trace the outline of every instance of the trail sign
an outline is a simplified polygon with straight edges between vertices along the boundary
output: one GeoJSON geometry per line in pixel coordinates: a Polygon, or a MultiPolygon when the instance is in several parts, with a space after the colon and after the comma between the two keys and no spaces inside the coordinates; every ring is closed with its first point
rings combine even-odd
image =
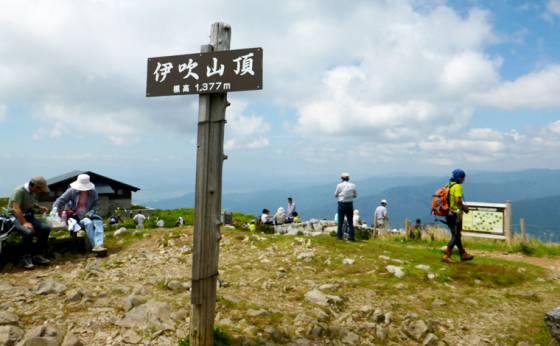
{"type": "Polygon", "coordinates": [[[201,45],[201,53],[184,55],[148,58],[148,68],[146,96],[161,96],[199,94],[198,130],[197,141],[195,205],[192,262],[191,295],[190,346],[213,345],[213,340],[218,272],[221,213],[222,182],[223,162],[227,157],[224,153],[224,132],[226,108],[230,105],[227,99],[227,93],[232,91],[253,90],[262,90],[262,48],[230,50],[231,27],[224,23],[214,23],[211,28],[210,45],[201,45]]]}
{"type": "Polygon", "coordinates": [[[146,96],[166,96],[192,94],[222,93],[235,91],[256,90],[262,89],[262,83],[263,53],[262,48],[250,48],[246,49],[219,51],[182,55],[169,56],[148,58],[147,70],[147,85],[146,96]]]}

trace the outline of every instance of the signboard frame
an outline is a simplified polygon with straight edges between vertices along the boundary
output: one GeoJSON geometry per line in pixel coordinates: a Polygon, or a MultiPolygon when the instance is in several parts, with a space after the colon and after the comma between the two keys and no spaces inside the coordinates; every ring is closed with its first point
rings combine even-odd
{"type": "Polygon", "coordinates": [[[465,202],[464,204],[469,207],[470,211],[468,214],[463,213],[463,228],[462,235],[466,236],[495,239],[509,240],[511,236],[511,202],[501,203],[473,202],[465,202]],[[479,222],[479,227],[486,227],[478,230],[473,223],[477,217],[480,217],[479,222]],[[480,224],[485,222],[488,224],[482,225],[480,224]],[[494,227],[494,231],[490,229],[494,227]]]}
{"type": "Polygon", "coordinates": [[[146,97],[225,93],[237,91],[260,90],[263,88],[263,51],[261,47],[241,49],[216,51],[147,58],[147,72],[146,97]]]}

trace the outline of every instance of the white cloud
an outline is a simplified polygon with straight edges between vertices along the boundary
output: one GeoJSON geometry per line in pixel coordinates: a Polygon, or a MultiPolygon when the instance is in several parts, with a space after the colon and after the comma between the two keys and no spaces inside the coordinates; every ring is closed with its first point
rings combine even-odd
{"type": "Polygon", "coordinates": [[[247,103],[240,101],[234,103],[227,109],[226,116],[227,121],[226,130],[225,150],[252,149],[257,149],[265,147],[269,145],[269,141],[267,137],[270,130],[270,126],[262,117],[254,115],[244,115],[247,107],[247,103]]]}
{"type": "Polygon", "coordinates": [[[559,15],[560,17],[560,0],[550,0],[548,1],[547,10],[550,12],[555,15],[559,15]]]}
{"type": "Polygon", "coordinates": [[[525,75],[513,81],[503,83],[485,93],[481,94],[476,97],[482,104],[508,109],[521,108],[519,107],[536,108],[556,107],[560,106],[560,76],[560,65],[553,65],[541,70],[525,75]]]}

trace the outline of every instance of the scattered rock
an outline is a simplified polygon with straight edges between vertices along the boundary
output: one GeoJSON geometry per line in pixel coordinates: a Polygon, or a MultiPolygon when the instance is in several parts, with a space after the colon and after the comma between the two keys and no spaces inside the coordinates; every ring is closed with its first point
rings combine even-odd
{"type": "Polygon", "coordinates": [[[346,265],[350,265],[354,264],[355,260],[350,258],[344,258],[343,260],[343,264],[346,265]]]}
{"type": "Polygon", "coordinates": [[[8,325],[0,326],[0,345],[11,346],[16,344],[19,340],[21,340],[24,335],[24,331],[20,328],[16,326],[8,325]]]}
{"type": "Polygon", "coordinates": [[[269,325],[264,328],[264,332],[268,334],[273,338],[276,339],[280,339],[282,335],[281,334],[275,327],[269,325]]]}
{"type": "Polygon", "coordinates": [[[342,298],[332,295],[327,295],[320,291],[316,289],[309,291],[305,294],[305,299],[312,303],[313,303],[324,306],[329,306],[329,304],[337,304],[342,302],[342,298]]]}
{"type": "Polygon", "coordinates": [[[388,261],[392,259],[389,257],[384,255],[380,255],[379,258],[380,259],[386,261],[388,261]]]}
{"type": "Polygon", "coordinates": [[[342,339],[341,341],[345,344],[352,345],[358,345],[359,343],[360,337],[356,334],[352,332],[348,332],[342,339]]]}
{"type": "Polygon", "coordinates": [[[313,325],[309,333],[311,335],[315,337],[320,337],[324,332],[324,330],[320,325],[316,324],[314,325],[313,325]]]}
{"type": "Polygon", "coordinates": [[[123,341],[124,342],[130,344],[137,344],[141,342],[142,340],[142,338],[134,331],[130,329],[129,329],[122,335],[123,341]]]}
{"type": "Polygon", "coordinates": [[[0,325],[17,325],[19,321],[19,316],[15,314],[5,311],[0,311],[0,325]]]}
{"type": "Polygon", "coordinates": [[[373,315],[373,321],[376,323],[381,323],[385,321],[385,316],[382,310],[380,309],[376,309],[373,315]]]}
{"type": "Polygon", "coordinates": [[[255,317],[265,315],[267,315],[272,314],[268,311],[263,309],[258,310],[250,309],[247,312],[247,314],[251,317],[255,317]]]}
{"type": "Polygon", "coordinates": [[[79,289],[72,290],[66,293],[66,302],[77,302],[81,301],[85,294],[85,291],[81,288],[77,288],[79,289]]]}
{"type": "Polygon", "coordinates": [[[127,233],[129,231],[124,227],[122,227],[120,228],[113,233],[113,236],[118,237],[123,235],[127,233]]]}
{"type": "Polygon", "coordinates": [[[545,314],[545,316],[544,320],[552,336],[558,341],[560,341],[560,307],[557,308],[545,314]]]}
{"type": "Polygon", "coordinates": [[[432,273],[428,273],[427,276],[428,279],[430,280],[434,280],[436,278],[437,274],[432,273]]]}
{"type": "Polygon", "coordinates": [[[132,294],[127,297],[125,302],[124,305],[124,310],[127,312],[136,307],[145,303],[146,303],[147,299],[145,296],[135,295],[137,294],[132,294]]]}
{"type": "Polygon", "coordinates": [[[429,331],[428,325],[422,320],[405,320],[402,325],[402,331],[408,336],[413,339],[417,341],[421,341],[429,331]]]}
{"type": "Polygon", "coordinates": [[[439,339],[435,334],[431,333],[429,333],[424,339],[422,345],[423,346],[436,346],[438,343],[439,339]]]}
{"type": "Polygon", "coordinates": [[[174,323],[171,319],[171,309],[169,305],[158,301],[151,300],[146,303],[136,307],[129,311],[122,320],[116,322],[117,325],[129,328],[136,328],[144,330],[151,328],[163,330],[173,330],[174,323]]]}
{"type": "Polygon", "coordinates": [[[184,309],[181,309],[171,314],[171,319],[175,321],[184,321],[189,315],[189,314],[188,310],[184,309]]]}
{"type": "Polygon", "coordinates": [[[320,286],[319,285],[319,290],[331,290],[336,289],[340,286],[337,284],[324,284],[320,286]]]}
{"type": "Polygon", "coordinates": [[[403,278],[405,275],[405,273],[402,267],[390,265],[389,265],[385,267],[388,272],[393,274],[395,277],[399,278],[403,278]]]}
{"type": "Polygon", "coordinates": [[[38,287],[36,291],[36,294],[41,295],[46,295],[54,293],[58,294],[62,293],[66,291],[66,286],[63,284],[53,279],[48,279],[39,283],[38,287]]]}
{"type": "Polygon", "coordinates": [[[398,289],[405,289],[409,286],[403,283],[399,283],[395,285],[395,288],[398,289]]]}
{"type": "Polygon", "coordinates": [[[360,308],[360,312],[365,313],[363,314],[368,315],[371,314],[374,310],[374,309],[371,305],[367,304],[368,305],[365,305],[360,308]]]}
{"type": "Polygon", "coordinates": [[[416,265],[415,268],[425,271],[428,271],[432,268],[428,265],[420,264],[418,265],[416,265]]]}
{"type": "Polygon", "coordinates": [[[62,336],[59,332],[54,326],[50,325],[42,325],[32,329],[26,333],[22,342],[22,346],[59,346],[62,341],[62,336]]]}
{"type": "Polygon", "coordinates": [[[83,344],[77,336],[73,333],[72,332],[68,332],[64,339],[64,340],[61,346],[83,346],[83,344]]]}
{"type": "Polygon", "coordinates": [[[380,341],[384,341],[386,340],[388,335],[387,331],[385,327],[381,325],[377,325],[376,328],[376,338],[380,340],[380,341]]]}
{"type": "Polygon", "coordinates": [[[189,290],[190,289],[189,285],[184,284],[177,280],[171,280],[167,283],[166,287],[171,290],[176,292],[189,290]]]}
{"type": "Polygon", "coordinates": [[[447,305],[448,304],[444,301],[440,299],[437,299],[432,302],[432,307],[442,307],[447,305]]]}
{"type": "Polygon", "coordinates": [[[315,253],[311,251],[307,252],[303,252],[298,254],[297,256],[297,260],[300,261],[310,262],[315,255],[315,253]]]}
{"type": "Polygon", "coordinates": [[[391,312],[387,312],[385,315],[385,319],[384,323],[387,325],[391,323],[393,320],[393,313],[391,312]]]}

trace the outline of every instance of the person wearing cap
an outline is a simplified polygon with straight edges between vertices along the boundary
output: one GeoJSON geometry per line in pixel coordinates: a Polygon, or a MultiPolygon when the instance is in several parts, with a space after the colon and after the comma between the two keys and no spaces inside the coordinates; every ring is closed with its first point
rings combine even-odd
{"type": "Polygon", "coordinates": [[[375,228],[378,229],[384,230],[388,228],[389,222],[388,224],[389,219],[387,207],[387,200],[383,199],[380,202],[380,204],[376,209],[374,213],[374,223],[373,223],[375,228]]]}
{"type": "Polygon", "coordinates": [[[52,214],[54,214],[68,205],[72,215],[86,231],[88,239],[92,247],[92,251],[98,253],[105,253],[107,250],[103,247],[104,239],[104,234],[103,219],[97,213],[99,206],[99,199],[98,194],[95,189],[95,185],[90,180],[90,176],[86,174],[80,174],[75,182],[71,183],[69,188],[54,202],[52,214]]]}
{"type": "Polygon", "coordinates": [[[458,248],[461,261],[468,261],[473,259],[474,257],[466,252],[463,246],[461,237],[462,227],[462,213],[468,213],[469,211],[468,207],[463,202],[463,198],[464,198],[462,185],[466,178],[466,173],[461,169],[457,169],[452,172],[452,176],[448,185],[449,189],[449,213],[446,217],[446,223],[450,230],[452,236],[444,252],[444,256],[442,257],[442,261],[448,263],[452,263],[451,255],[455,246],[458,248]]]}
{"type": "Polygon", "coordinates": [[[8,201],[8,207],[9,213],[15,216],[15,230],[23,237],[23,250],[22,265],[27,269],[34,269],[34,264],[41,265],[47,265],[51,262],[44,256],[48,248],[48,239],[50,232],[48,225],[34,218],[36,213],[46,213],[48,209],[39,205],[36,196],[40,193],[48,193],[49,189],[46,181],[44,177],[38,176],[30,179],[30,181],[21,186],[17,187],[8,201]],[[33,236],[37,238],[37,248],[33,252],[33,236]]]}
{"type": "Polygon", "coordinates": [[[334,195],[338,202],[338,220],[337,239],[342,240],[343,238],[343,228],[345,217],[349,228],[349,241],[355,241],[353,219],[353,201],[357,196],[357,192],[355,184],[349,182],[350,176],[348,173],[341,173],[341,182],[337,186],[334,195]]]}
{"type": "Polygon", "coordinates": [[[294,213],[296,213],[296,203],[294,202],[292,197],[288,197],[287,215],[287,219],[290,223],[292,221],[294,217],[294,213]]]}

